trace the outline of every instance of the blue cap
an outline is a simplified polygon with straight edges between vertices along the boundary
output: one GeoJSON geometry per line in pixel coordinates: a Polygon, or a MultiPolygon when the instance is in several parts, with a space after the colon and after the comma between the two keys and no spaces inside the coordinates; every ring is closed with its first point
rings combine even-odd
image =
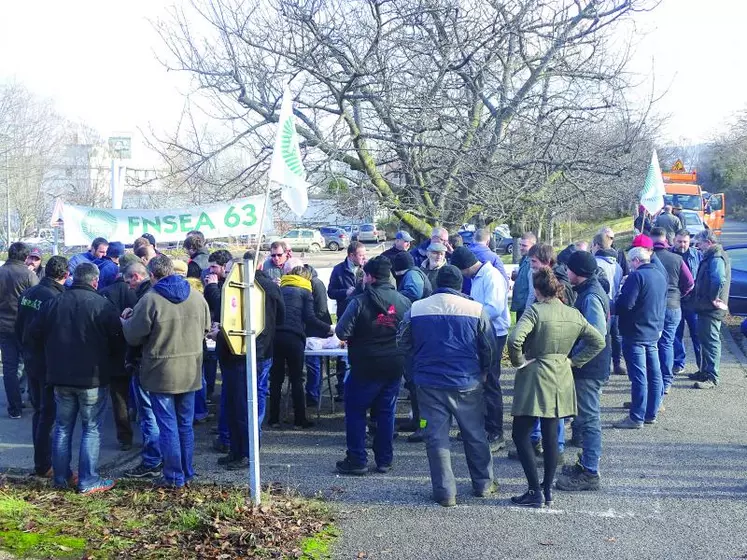
{"type": "Polygon", "coordinates": [[[123,243],[114,241],[110,243],[106,252],[106,256],[110,258],[119,258],[125,254],[125,247],[123,243]]]}
{"type": "Polygon", "coordinates": [[[156,243],[155,239],[153,235],[149,233],[145,233],[140,236],[148,240],[154,248],[156,247],[156,243]]]}
{"type": "Polygon", "coordinates": [[[411,242],[414,240],[408,232],[403,230],[401,230],[396,233],[395,238],[395,239],[402,240],[407,242],[411,242]]]}

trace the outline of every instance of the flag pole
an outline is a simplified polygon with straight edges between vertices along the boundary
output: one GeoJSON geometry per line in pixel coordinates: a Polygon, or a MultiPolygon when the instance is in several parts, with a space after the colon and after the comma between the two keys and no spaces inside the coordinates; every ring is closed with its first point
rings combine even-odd
{"type": "Polygon", "coordinates": [[[270,193],[271,181],[268,176],[267,184],[264,201],[260,217],[259,225],[259,229],[257,237],[257,243],[255,253],[255,259],[259,259],[260,251],[262,240],[262,236],[264,232],[264,225],[267,209],[270,202],[270,193]]]}
{"type": "Polygon", "coordinates": [[[260,461],[259,454],[260,446],[259,437],[258,402],[256,344],[256,331],[252,321],[253,314],[252,303],[252,293],[254,289],[255,273],[255,260],[246,258],[243,263],[244,267],[243,273],[244,323],[246,352],[245,356],[247,391],[247,414],[249,469],[249,477],[250,499],[254,505],[260,505],[261,500],[260,461]]]}

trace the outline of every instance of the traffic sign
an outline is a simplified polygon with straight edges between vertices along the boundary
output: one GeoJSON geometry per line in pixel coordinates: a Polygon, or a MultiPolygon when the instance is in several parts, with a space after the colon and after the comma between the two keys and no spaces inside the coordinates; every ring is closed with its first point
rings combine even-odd
{"type": "Polygon", "coordinates": [[[265,325],[265,293],[259,284],[255,283],[251,288],[252,299],[251,304],[251,328],[247,327],[244,320],[244,305],[245,279],[243,263],[234,263],[224,283],[222,290],[220,329],[228,343],[231,352],[236,355],[246,355],[246,345],[252,329],[257,336],[263,332],[265,325]]]}

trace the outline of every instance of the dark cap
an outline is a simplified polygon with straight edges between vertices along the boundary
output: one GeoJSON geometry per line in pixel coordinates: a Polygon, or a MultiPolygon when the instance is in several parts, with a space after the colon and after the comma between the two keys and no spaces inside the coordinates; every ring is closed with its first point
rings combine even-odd
{"type": "Polygon", "coordinates": [[[450,264],[461,270],[468,269],[478,262],[478,261],[473,252],[466,247],[457,247],[454,251],[451,257],[450,264]]]}
{"type": "Polygon", "coordinates": [[[366,262],[363,268],[364,272],[372,276],[377,280],[388,280],[391,273],[392,264],[390,260],[383,256],[378,256],[366,262]]]}
{"type": "Polygon", "coordinates": [[[149,233],[145,233],[141,235],[141,237],[147,239],[155,249],[156,245],[156,241],[153,235],[149,233]]]}
{"type": "Polygon", "coordinates": [[[438,271],[436,282],[438,288],[448,288],[461,291],[463,282],[463,277],[461,271],[456,266],[450,265],[445,265],[438,271]]]}
{"type": "Polygon", "coordinates": [[[595,257],[590,252],[584,251],[576,251],[570,255],[567,265],[568,269],[577,275],[582,277],[589,278],[594,274],[598,267],[595,257]]]}
{"type": "Polygon", "coordinates": [[[404,271],[408,270],[414,266],[414,260],[411,254],[406,251],[402,251],[394,256],[392,263],[392,268],[395,272],[404,271]]]}
{"type": "Polygon", "coordinates": [[[125,252],[125,247],[123,243],[114,241],[116,242],[110,242],[106,254],[107,257],[112,258],[120,258],[125,252]]]}
{"type": "Polygon", "coordinates": [[[408,232],[403,230],[401,230],[396,233],[395,238],[396,239],[402,240],[407,242],[411,242],[414,240],[408,232]]]}
{"type": "Polygon", "coordinates": [[[41,251],[38,247],[34,247],[30,250],[29,255],[29,257],[32,257],[41,259],[42,255],[41,251]]]}

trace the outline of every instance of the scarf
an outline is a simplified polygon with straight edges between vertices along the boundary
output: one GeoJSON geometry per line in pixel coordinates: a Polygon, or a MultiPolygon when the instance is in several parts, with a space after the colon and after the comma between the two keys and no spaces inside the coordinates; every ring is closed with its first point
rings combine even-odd
{"type": "Polygon", "coordinates": [[[280,287],[288,286],[301,288],[309,291],[310,293],[312,290],[311,285],[311,281],[297,275],[289,274],[281,277],[280,287]]]}

